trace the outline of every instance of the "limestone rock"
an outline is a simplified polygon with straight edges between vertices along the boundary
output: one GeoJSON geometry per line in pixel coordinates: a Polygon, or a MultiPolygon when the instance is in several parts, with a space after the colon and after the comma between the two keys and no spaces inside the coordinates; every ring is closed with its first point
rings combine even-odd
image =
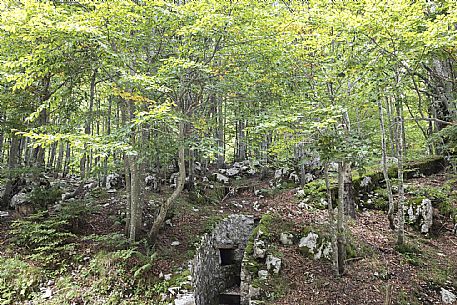
{"type": "Polygon", "coordinates": [[[290,171],[286,168],[276,169],[274,176],[274,179],[277,180],[281,179],[283,176],[287,176],[289,172],[290,171]]]}
{"type": "Polygon", "coordinates": [[[48,287],[49,288],[46,288],[44,292],[42,297],[45,299],[50,299],[52,297],[53,293],[52,289],[48,287]]]}
{"type": "Polygon", "coordinates": [[[252,175],[254,175],[258,172],[253,168],[252,168],[248,170],[247,173],[247,174],[252,175]]]}
{"type": "Polygon", "coordinates": [[[295,183],[299,183],[300,181],[300,179],[298,175],[294,172],[292,172],[289,176],[289,180],[291,180],[295,182],[295,183]]]}
{"type": "Polygon", "coordinates": [[[430,199],[424,198],[420,204],[416,203],[410,203],[406,212],[406,216],[407,222],[411,224],[415,224],[419,225],[422,233],[429,233],[430,229],[433,224],[433,207],[430,199]]]}
{"type": "Polygon", "coordinates": [[[30,203],[29,197],[27,193],[20,192],[12,197],[10,202],[10,206],[14,208],[18,206],[19,206],[30,203]]]}
{"type": "Polygon", "coordinates": [[[300,197],[298,198],[303,198],[305,195],[305,193],[303,189],[299,189],[295,194],[295,196],[300,197]]]}
{"type": "Polygon", "coordinates": [[[268,255],[266,261],[267,268],[268,270],[272,270],[275,274],[278,274],[281,268],[282,260],[272,255],[268,255]]]}
{"type": "Polygon", "coordinates": [[[366,176],[362,179],[362,180],[360,184],[361,187],[365,187],[369,185],[370,183],[371,185],[372,179],[373,178],[366,176]]]}
{"type": "Polygon", "coordinates": [[[293,244],[292,237],[293,239],[293,235],[289,233],[281,233],[280,236],[280,242],[284,245],[291,245],[293,244]]]}
{"type": "Polygon", "coordinates": [[[148,187],[152,187],[154,190],[158,188],[158,180],[156,176],[154,175],[149,175],[145,177],[145,185],[148,187]]]}
{"type": "Polygon", "coordinates": [[[302,209],[308,210],[312,208],[311,207],[308,203],[307,205],[307,200],[304,200],[302,201],[298,204],[298,206],[301,210],[302,209]]]}
{"type": "Polygon", "coordinates": [[[266,270],[259,270],[258,272],[258,276],[260,280],[266,280],[268,277],[268,271],[266,270]]]}
{"type": "Polygon", "coordinates": [[[251,284],[249,287],[249,291],[248,296],[250,299],[257,298],[260,294],[260,288],[256,287],[253,287],[251,284]]]}
{"type": "Polygon", "coordinates": [[[174,305],[195,305],[195,298],[193,294],[186,294],[184,295],[178,295],[174,302],[174,305]]]}
{"type": "Polygon", "coordinates": [[[231,168],[227,170],[225,174],[230,177],[232,177],[239,174],[240,172],[239,168],[233,167],[235,168],[231,168]]]}
{"type": "Polygon", "coordinates": [[[308,235],[300,239],[299,246],[300,249],[305,248],[311,253],[314,254],[317,247],[318,238],[319,238],[318,234],[317,234],[313,232],[309,232],[308,235]]]}
{"type": "Polygon", "coordinates": [[[316,252],[313,257],[316,260],[320,259],[323,257],[327,259],[331,259],[330,255],[332,251],[331,243],[329,242],[323,242],[320,246],[316,252]]]}
{"type": "Polygon", "coordinates": [[[446,304],[452,304],[457,301],[457,297],[455,294],[448,290],[443,288],[441,288],[441,298],[443,303],[446,304]]]}
{"type": "Polygon", "coordinates": [[[124,186],[123,183],[123,179],[119,174],[115,173],[107,175],[106,179],[106,183],[105,185],[106,189],[110,190],[113,189],[120,189],[124,186]]]}
{"type": "Polygon", "coordinates": [[[212,175],[215,175],[217,181],[220,182],[224,183],[225,184],[229,182],[229,178],[219,173],[215,173],[212,175]]]}
{"type": "Polygon", "coordinates": [[[421,214],[422,218],[421,225],[421,232],[424,233],[428,233],[433,223],[433,208],[430,199],[423,199],[421,205],[421,214]]]}
{"type": "Polygon", "coordinates": [[[314,180],[314,175],[310,173],[306,173],[304,177],[305,183],[308,183],[314,180]]]}
{"type": "Polygon", "coordinates": [[[266,246],[264,241],[260,240],[256,240],[255,242],[254,240],[253,250],[253,254],[254,258],[264,258],[266,254],[266,246]]]}

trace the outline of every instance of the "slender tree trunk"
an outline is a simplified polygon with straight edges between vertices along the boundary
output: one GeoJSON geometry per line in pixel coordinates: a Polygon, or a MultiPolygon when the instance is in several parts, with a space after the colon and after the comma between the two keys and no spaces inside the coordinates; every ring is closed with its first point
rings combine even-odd
{"type": "Polygon", "coordinates": [[[246,136],[245,129],[246,123],[244,119],[242,120],[237,121],[237,147],[236,152],[237,150],[236,156],[236,160],[239,161],[245,160],[247,156],[246,153],[247,146],[246,143],[246,136]]]}
{"type": "Polygon", "coordinates": [[[66,177],[69,173],[69,167],[71,159],[71,147],[69,142],[67,142],[66,145],[65,159],[64,163],[63,172],[63,177],[66,177]]]}
{"type": "MultiPolygon", "coordinates": [[[[97,69],[95,69],[92,74],[90,86],[89,105],[88,113],[86,118],[85,127],[85,135],[91,135],[91,129],[93,118],[93,110],[95,95],[96,85],[97,69]]],[[[83,155],[80,160],[80,174],[82,179],[85,179],[89,172],[90,171],[89,166],[88,158],[87,145],[84,145],[84,150],[83,155]]]]}
{"type": "Polygon", "coordinates": [[[126,209],[126,223],[125,232],[126,236],[130,239],[131,221],[132,201],[132,195],[131,197],[132,192],[131,188],[132,184],[131,173],[131,168],[129,163],[129,159],[127,155],[124,155],[124,161],[125,181],[127,198],[126,209]]]}
{"type": "Polygon", "coordinates": [[[8,207],[8,206],[13,195],[12,193],[13,189],[13,181],[16,176],[13,172],[17,165],[17,161],[19,146],[19,140],[16,135],[12,134],[11,137],[9,153],[8,164],[8,179],[5,185],[5,188],[2,200],[2,207],[8,207]]]}
{"type": "Polygon", "coordinates": [[[338,162],[338,200],[339,198],[337,221],[337,242],[338,264],[338,274],[340,275],[344,274],[345,267],[344,262],[346,257],[346,253],[345,226],[345,192],[345,178],[346,170],[345,161],[338,162]]]}
{"type": "Polygon", "coordinates": [[[344,207],[345,215],[347,215],[351,217],[352,218],[356,218],[356,205],[354,197],[354,191],[352,179],[352,170],[351,163],[349,162],[344,162],[344,172],[345,170],[344,179],[344,197],[345,195],[344,202],[345,206],[344,207]]]}
{"type": "Polygon", "coordinates": [[[398,161],[398,211],[397,215],[398,219],[397,240],[397,245],[402,245],[405,243],[404,230],[405,219],[404,210],[404,185],[403,162],[403,114],[401,101],[398,101],[397,106],[397,120],[396,137],[397,141],[398,161]]]}
{"type": "MultiPolygon", "coordinates": [[[[40,145],[41,146],[36,147],[35,150],[34,154],[35,158],[35,166],[40,168],[43,169],[45,168],[45,148],[40,145]]],[[[39,119],[40,126],[42,126],[46,125],[47,121],[47,113],[46,109],[44,109],[40,112],[39,119]]]]}
{"type": "Polygon", "coordinates": [[[327,199],[328,203],[329,223],[330,232],[331,236],[332,252],[332,258],[334,270],[336,275],[339,275],[340,273],[338,254],[339,254],[338,248],[337,237],[337,231],[335,227],[336,226],[335,215],[332,198],[330,182],[328,172],[328,162],[324,162],[324,173],[326,188],[327,199]]]}
{"type": "MultiPolygon", "coordinates": [[[[181,142],[178,152],[178,161],[179,173],[177,181],[177,185],[174,191],[166,201],[162,204],[160,208],[159,213],[154,221],[152,226],[149,232],[148,236],[151,241],[155,241],[160,229],[165,221],[166,215],[176,199],[182,191],[184,187],[186,175],[185,162],[185,149],[183,144],[181,142]]],[[[179,122],[180,137],[181,141],[184,137],[184,122],[179,122]]]]}
{"type": "MultiPolygon", "coordinates": [[[[3,150],[4,146],[3,148],[5,138],[4,137],[4,130],[0,131],[0,164],[3,164],[3,154],[4,156],[3,150]]],[[[0,122],[3,121],[4,121],[4,117],[3,113],[0,113],[0,122]]]]}
{"type": "MultiPolygon", "coordinates": [[[[353,218],[356,218],[356,205],[354,197],[354,191],[352,179],[352,169],[351,162],[348,161],[343,163],[343,169],[345,172],[343,176],[344,178],[344,196],[343,201],[345,205],[344,208],[345,214],[353,218]]],[[[343,114],[343,125],[346,133],[348,136],[351,130],[351,126],[349,116],[346,110],[343,114]]]]}
{"type": "Polygon", "coordinates": [[[392,191],[391,182],[388,173],[387,154],[386,135],[382,105],[380,100],[377,101],[380,119],[381,138],[382,160],[383,173],[386,184],[389,205],[388,210],[388,215],[389,225],[392,230],[396,229],[395,228],[394,221],[394,204],[392,191]]]}
{"type": "Polygon", "coordinates": [[[195,151],[193,148],[189,148],[188,152],[189,152],[188,174],[188,182],[187,189],[189,190],[193,190],[194,188],[195,167],[195,151]]]}
{"type": "Polygon", "coordinates": [[[57,143],[56,142],[51,145],[51,149],[48,158],[48,164],[47,166],[49,169],[53,169],[54,167],[55,160],[57,147],[57,143]]]}
{"type": "MultiPolygon", "coordinates": [[[[108,100],[108,106],[106,128],[106,134],[109,136],[111,133],[111,122],[112,102],[112,97],[110,96],[108,100]]],[[[108,163],[111,152],[109,152],[105,158],[104,161],[104,173],[103,184],[105,184],[107,175],[108,175],[108,163]]]]}
{"type": "Polygon", "coordinates": [[[56,163],[55,169],[57,174],[61,172],[62,170],[62,165],[64,154],[64,143],[65,142],[61,141],[59,143],[59,150],[56,163]]]}
{"type": "Polygon", "coordinates": [[[31,164],[30,159],[31,161],[31,155],[33,152],[33,151],[30,147],[30,138],[26,137],[24,141],[24,150],[23,148],[24,154],[24,165],[26,166],[30,166],[31,164]]]}
{"type": "Polygon", "coordinates": [[[392,107],[391,102],[389,98],[386,98],[386,105],[388,124],[388,128],[390,137],[390,143],[391,155],[393,156],[397,156],[396,144],[395,135],[394,125],[392,119],[392,107]]]}
{"type": "Polygon", "coordinates": [[[224,121],[225,120],[222,99],[217,97],[213,97],[216,101],[216,106],[217,104],[216,111],[217,124],[216,131],[216,136],[218,148],[219,151],[217,155],[217,165],[220,169],[224,166],[225,162],[225,144],[224,137],[225,133],[224,130],[225,126],[224,121]]]}

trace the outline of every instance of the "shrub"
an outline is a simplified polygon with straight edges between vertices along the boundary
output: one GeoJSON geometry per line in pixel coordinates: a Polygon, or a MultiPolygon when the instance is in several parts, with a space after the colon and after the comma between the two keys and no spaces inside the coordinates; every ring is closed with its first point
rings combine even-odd
{"type": "Polygon", "coordinates": [[[49,188],[35,188],[30,192],[29,196],[30,200],[34,205],[35,206],[44,208],[57,202],[61,199],[62,191],[57,187],[53,187],[49,188]]]}

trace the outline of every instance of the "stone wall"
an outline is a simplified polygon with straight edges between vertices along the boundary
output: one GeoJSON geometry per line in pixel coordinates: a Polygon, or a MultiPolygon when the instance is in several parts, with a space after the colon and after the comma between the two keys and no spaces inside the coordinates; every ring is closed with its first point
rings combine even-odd
{"type": "Polygon", "coordinates": [[[196,305],[214,305],[218,304],[219,294],[223,292],[228,288],[239,285],[241,265],[247,241],[254,228],[254,218],[241,215],[231,215],[216,226],[211,234],[205,234],[202,238],[200,245],[196,252],[192,265],[192,275],[195,299],[196,305]],[[220,249],[224,249],[232,255],[233,263],[226,265],[222,265],[220,249]]]}

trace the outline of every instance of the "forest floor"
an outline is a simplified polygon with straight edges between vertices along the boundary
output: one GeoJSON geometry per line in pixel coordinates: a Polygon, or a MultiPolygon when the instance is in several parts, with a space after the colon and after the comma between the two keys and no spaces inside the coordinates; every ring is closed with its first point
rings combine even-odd
{"type": "MultiPolygon", "coordinates": [[[[146,286],[155,291],[144,297],[130,297],[137,292],[131,290],[132,282],[118,284],[119,278],[133,276],[127,272],[115,272],[109,268],[116,265],[123,254],[127,262],[118,270],[129,270],[127,265],[139,261],[138,257],[129,256],[124,252],[107,260],[101,256],[112,250],[105,240],[101,242],[95,238],[91,240],[88,236],[106,236],[123,232],[122,213],[125,208],[125,193],[121,191],[110,193],[99,190],[93,201],[94,208],[80,223],[72,242],[74,246],[72,264],[56,272],[45,272],[36,282],[37,287],[28,287],[32,291],[28,300],[22,304],[117,304],[112,291],[119,291],[118,300],[131,299],[129,303],[123,301],[118,304],[147,304],[145,300],[152,295],[166,291],[160,284],[159,278],[180,272],[187,267],[202,234],[210,232],[214,224],[230,214],[240,214],[253,215],[258,218],[267,213],[271,213],[292,224],[294,231],[301,232],[305,226],[326,224],[328,216],[326,209],[304,209],[299,207],[295,188],[279,190],[264,197],[253,194],[253,189],[268,189],[268,181],[262,181],[256,178],[243,180],[238,192],[232,196],[227,196],[217,204],[194,204],[186,192],[176,205],[155,246],[156,255],[144,274],[154,279],[146,286]],[[94,266],[103,262],[106,268],[94,266]]],[[[351,238],[361,246],[356,256],[347,261],[346,272],[342,277],[334,277],[331,264],[326,261],[309,259],[302,255],[296,245],[285,246],[278,242],[276,246],[282,254],[282,268],[280,276],[288,286],[267,304],[384,304],[387,294],[392,298],[392,304],[441,304],[440,288],[445,288],[455,292],[457,288],[457,236],[452,234],[452,222],[438,217],[430,236],[425,236],[412,227],[406,226],[406,236],[410,250],[400,253],[395,250],[395,234],[389,228],[385,211],[366,209],[357,213],[356,219],[348,222],[351,238]]],[[[23,261],[31,262],[27,247],[17,248],[11,242],[11,225],[16,215],[10,217],[2,217],[0,224],[0,256],[6,258],[13,258],[22,255],[23,261]]],[[[428,177],[407,180],[407,188],[419,189],[428,187],[439,188],[448,183],[449,175],[442,173],[428,177]]],[[[150,192],[148,196],[149,202],[160,200],[167,192],[159,194],[150,192]]],[[[144,252],[143,246],[139,244],[137,248],[144,252]]]]}

